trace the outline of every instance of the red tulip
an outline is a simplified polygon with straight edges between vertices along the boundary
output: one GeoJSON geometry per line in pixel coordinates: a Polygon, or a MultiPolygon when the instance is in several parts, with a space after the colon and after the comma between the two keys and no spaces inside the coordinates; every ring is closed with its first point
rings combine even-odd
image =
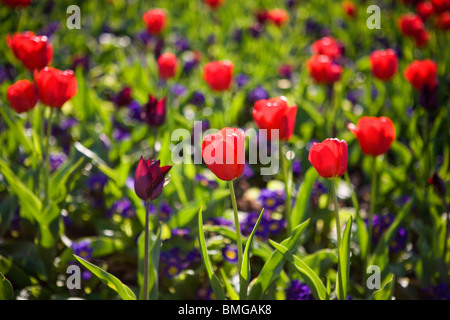
{"type": "Polygon", "coordinates": [[[331,37],[324,37],[320,39],[315,41],[312,45],[311,49],[314,54],[319,55],[324,55],[328,56],[331,60],[335,60],[340,57],[342,52],[342,48],[341,44],[331,37]]]}
{"type": "Polygon", "coordinates": [[[271,9],[273,10],[269,10],[268,13],[267,19],[273,23],[277,26],[280,27],[287,23],[289,20],[289,15],[285,10],[281,9],[271,9]]]}
{"type": "Polygon", "coordinates": [[[26,7],[30,5],[31,1],[32,0],[0,0],[6,5],[12,7],[26,7]]]}
{"type": "Polygon", "coordinates": [[[166,166],[160,167],[160,161],[156,160],[145,159],[141,156],[135,175],[135,182],[134,180],[135,191],[139,198],[146,201],[153,200],[159,196],[162,192],[164,186],[167,182],[169,180],[165,178],[167,174],[171,168],[171,166],[166,166]]]}
{"type": "Polygon", "coordinates": [[[358,140],[364,154],[372,156],[377,156],[386,153],[389,149],[396,136],[394,125],[388,117],[363,117],[358,122],[356,127],[354,124],[348,124],[348,129],[354,133],[358,140]]]}
{"type": "Polygon", "coordinates": [[[208,84],[212,90],[219,91],[224,91],[229,89],[231,84],[232,79],[234,70],[234,66],[233,63],[227,60],[222,60],[224,61],[211,62],[205,65],[203,72],[203,78],[208,84]]]}
{"type": "Polygon", "coordinates": [[[166,102],[165,97],[159,100],[151,94],[147,103],[143,106],[142,117],[143,120],[153,127],[157,127],[163,124],[165,120],[166,116],[166,102]]]}
{"type": "Polygon", "coordinates": [[[266,100],[263,99],[256,102],[252,111],[253,118],[259,129],[266,129],[267,131],[266,137],[269,142],[272,138],[272,134],[271,130],[278,130],[280,140],[286,141],[290,139],[294,130],[297,111],[297,106],[288,106],[286,98],[283,96],[266,100]]]}
{"type": "Polygon", "coordinates": [[[166,79],[172,78],[176,74],[177,68],[177,57],[172,53],[168,52],[163,54],[159,57],[157,61],[159,70],[159,74],[161,78],[166,79]]]}
{"type": "Polygon", "coordinates": [[[437,82],[437,64],[433,61],[429,59],[424,60],[416,60],[410,64],[407,68],[404,73],[405,78],[409,81],[416,90],[421,90],[424,85],[427,85],[431,87],[435,86],[437,82]]]}
{"type": "Polygon", "coordinates": [[[397,71],[398,67],[398,62],[396,54],[391,48],[386,50],[376,50],[370,55],[371,69],[374,76],[383,81],[388,81],[394,76],[397,71]]]}
{"type": "Polygon", "coordinates": [[[240,129],[232,128],[224,128],[217,133],[208,135],[204,139],[202,145],[202,155],[205,162],[209,169],[220,179],[226,181],[230,181],[239,178],[243,173],[245,166],[245,138],[243,133],[240,129]]]}
{"type": "Polygon", "coordinates": [[[429,18],[434,12],[434,9],[432,3],[428,1],[425,1],[417,3],[416,7],[416,11],[421,18],[425,20],[429,18]]]}
{"type": "Polygon", "coordinates": [[[308,159],[313,166],[317,171],[321,177],[328,178],[335,178],[343,175],[347,169],[348,159],[348,150],[346,141],[333,138],[329,138],[320,143],[314,142],[309,152],[308,159]]]}
{"type": "Polygon", "coordinates": [[[346,15],[352,18],[355,18],[357,14],[357,8],[355,4],[353,2],[349,1],[344,1],[342,4],[343,9],[346,15]]]}
{"type": "Polygon", "coordinates": [[[332,62],[332,61],[328,56],[324,55],[313,55],[307,62],[307,67],[312,78],[319,84],[331,84],[339,80],[343,71],[341,66],[332,62]]]}
{"type": "Polygon", "coordinates": [[[426,30],[422,20],[419,16],[411,13],[401,16],[398,23],[402,33],[407,36],[412,37],[415,41],[417,46],[420,47],[424,46],[428,41],[429,36],[426,30]]]}
{"type": "Polygon", "coordinates": [[[435,12],[439,14],[444,12],[446,11],[450,11],[450,0],[431,0],[435,12]]]}
{"type": "Polygon", "coordinates": [[[408,14],[402,15],[399,19],[398,23],[402,33],[407,36],[416,37],[418,33],[425,29],[422,19],[417,15],[415,14],[410,13],[408,14]]]}
{"type": "Polygon", "coordinates": [[[205,3],[210,7],[214,9],[215,9],[221,6],[225,1],[226,0],[204,0],[205,3]]]}
{"type": "Polygon", "coordinates": [[[63,71],[50,67],[46,67],[39,72],[35,72],[35,78],[39,98],[42,103],[48,106],[56,108],[60,108],[77,93],[77,81],[72,70],[67,70],[63,71]]]}
{"type": "Polygon", "coordinates": [[[26,112],[31,109],[35,106],[37,102],[37,98],[36,89],[33,83],[28,80],[20,80],[15,83],[9,86],[7,90],[7,98],[12,108],[18,113],[26,112]]]}
{"type": "Polygon", "coordinates": [[[44,68],[51,62],[53,54],[52,45],[48,42],[48,38],[45,36],[37,36],[32,32],[28,31],[23,33],[15,33],[12,37],[8,35],[6,39],[8,45],[12,50],[14,54],[23,64],[28,70],[40,69],[44,68]]]}
{"type": "Polygon", "coordinates": [[[445,12],[441,14],[440,14],[436,23],[436,26],[441,29],[446,31],[450,29],[450,12],[445,12]]]}
{"type": "Polygon", "coordinates": [[[161,33],[165,27],[167,23],[167,18],[165,10],[157,8],[156,9],[152,9],[148,11],[143,15],[143,19],[147,27],[148,32],[154,35],[157,35],[161,33]]]}

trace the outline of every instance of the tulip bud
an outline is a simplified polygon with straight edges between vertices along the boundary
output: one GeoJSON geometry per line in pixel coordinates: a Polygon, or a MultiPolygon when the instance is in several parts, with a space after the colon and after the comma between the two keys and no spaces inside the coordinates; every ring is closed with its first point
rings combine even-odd
{"type": "Polygon", "coordinates": [[[48,38],[45,36],[37,36],[32,32],[28,31],[23,33],[16,33],[12,36],[7,36],[6,40],[8,45],[11,49],[16,57],[22,62],[25,67],[31,71],[37,69],[39,70],[49,65],[52,59],[53,53],[52,45],[48,42],[48,38]]]}
{"type": "Polygon", "coordinates": [[[31,109],[36,105],[37,101],[37,96],[35,86],[28,80],[20,80],[15,83],[9,86],[7,90],[7,98],[12,108],[18,113],[26,112],[31,109]]]}
{"type": "Polygon", "coordinates": [[[385,50],[377,50],[373,52],[370,56],[371,70],[375,77],[383,81],[388,81],[394,76],[398,69],[398,62],[397,57],[394,50],[390,49],[385,50]]]}
{"type": "Polygon", "coordinates": [[[319,84],[331,84],[339,80],[341,76],[342,72],[342,67],[337,64],[333,63],[329,57],[325,55],[313,55],[307,62],[307,67],[312,78],[319,84]]]}
{"type": "Polygon", "coordinates": [[[161,125],[165,122],[166,114],[166,107],[165,98],[158,100],[154,95],[149,95],[149,99],[147,103],[143,107],[142,118],[148,125],[153,127],[157,127],[161,125]]]}
{"type": "Polygon", "coordinates": [[[309,152],[308,159],[321,177],[328,178],[335,178],[343,175],[347,169],[348,159],[348,149],[346,141],[333,138],[334,139],[329,138],[320,143],[314,142],[309,152]]]}
{"type": "Polygon", "coordinates": [[[35,73],[34,77],[37,85],[38,95],[41,102],[46,105],[55,108],[60,108],[77,93],[77,81],[72,70],[67,70],[63,71],[50,67],[46,67],[40,71],[35,73]]]}
{"type": "Polygon", "coordinates": [[[386,153],[389,149],[396,137],[394,125],[390,119],[386,117],[382,117],[378,118],[374,117],[363,117],[358,122],[356,127],[354,124],[348,124],[348,129],[354,133],[358,140],[364,154],[372,156],[377,156],[386,153]]]}
{"type": "Polygon", "coordinates": [[[163,54],[157,60],[159,71],[160,78],[167,79],[174,77],[176,73],[177,69],[177,57],[172,53],[168,52],[163,54]]]}
{"type": "Polygon", "coordinates": [[[208,84],[212,90],[219,91],[225,91],[230,88],[234,70],[234,66],[232,62],[226,60],[222,60],[224,61],[211,62],[205,65],[203,72],[203,78],[208,84]]]}
{"type": "Polygon", "coordinates": [[[168,181],[169,180],[165,178],[172,166],[166,166],[160,167],[160,160],[155,160],[145,159],[141,156],[135,175],[135,180],[134,184],[135,188],[135,191],[139,198],[146,201],[153,200],[159,196],[162,192],[163,188],[168,181]]]}
{"type": "Polygon", "coordinates": [[[297,111],[297,106],[288,106],[286,97],[279,97],[266,100],[260,100],[256,102],[252,111],[253,118],[259,129],[267,129],[266,137],[268,141],[272,141],[272,130],[278,130],[279,140],[286,141],[290,139],[294,130],[297,111]]]}
{"type": "Polygon", "coordinates": [[[143,15],[143,19],[147,26],[147,29],[150,34],[157,35],[161,33],[166,26],[167,22],[167,19],[165,10],[161,9],[152,9],[148,11],[143,15]]]}
{"type": "Polygon", "coordinates": [[[239,178],[243,173],[245,166],[245,138],[243,133],[240,129],[232,128],[224,128],[217,133],[208,135],[204,139],[202,145],[202,156],[209,169],[220,179],[226,181],[230,181],[239,178]]]}

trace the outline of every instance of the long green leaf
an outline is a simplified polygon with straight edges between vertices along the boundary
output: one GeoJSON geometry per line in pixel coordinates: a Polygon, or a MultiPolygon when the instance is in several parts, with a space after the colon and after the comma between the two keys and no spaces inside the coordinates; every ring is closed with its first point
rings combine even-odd
{"type": "Polygon", "coordinates": [[[101,268],[93,264],[74,254],[74,257],[84,266],[112,289],[118,293],[120,297],[124,300],[136,300],[136,297],[133,291],[129,287],[124,284],[116,277],[109,273],[105,271],[101,268]]]}
{"type": "Polygon", "coordinates": [[[395,276],[392,274],[388,279],[388,280],[383,286],[383,287],[373,293],[373,296],[375,300],[391,300],[392,297],[395,284],[395,276]]]}
{"type": "Polygon", "coordinates": [[[327,290],[323,283],[315,272],[301,259],[297,256],[292,254],[286,247],[271,240],[269,240],[271,244],[287,258],[294,266],[308,286],[316,299],[325,300],[327,299],[327,290]]]}
{"type": "Polygon", "coordinates": [[[214,272],[212,266],[210,259],[208,255],[206,243],[204,236],[203,225],[202,208],[200,208],[198,216],[198,222],[199,242],[201,249],[201,253],[205,268],[212,287],[214,293],[217,300],[225,300],[225,296],[222,285],[219,279],[214,272]]]}
{"type": "Polygon", "coordinates": [[[318,172],[312,167],[305,173],[305,178],[298,192],[293,210],[292,209],[291,222],[291,226],[295,227],[304,220],[306,210],[314,183],[318,176],[318,172]]]}
{"type": "Polygon", "coordinates": [[[223,281],[224,281],[226,290],[231,300],[239,300],[239,296],[234,289],[228,280],[225,271],[222,269],[220,269],[223,281]]]}
{"type": "Polygon", "coordinates": [[[12,300],[14,296],[13,288],[11,284],[7,278],[0,272],[0,300],[12,300]]]}
{"type": "Polygon", "coordinates": [[[350,217],[346,225],[342,238],[341,246],[339,249],[339,262],[337,278],[336,284],[336,288],[337,296],[339,300],[345,300],[347,295],[349,279],[350,255],[350,240],[352,221],[352,217],[350,217]],[[342,290],[340,287],[340,283],[339,278],[342,282],[342,290]]]}
{"type": "Polygon", "coordinates": [[[5,178],[8,182],[10,187],[19,199],[20,204],[23,214],[25,210],[27,214],[26,216],[37,221],[41,219],[42,204],[39,198],[30,190],[22,183],[21,179],[14,174],[7,164],[0,159],[0,172],[5,178]]]}
{"type": "Polygon", "coordinates": [[[263,208],[249,237],[245,246],[242,263],[240,276],[241,278],[240,284],[241,284],[240,290],[239,292],[240,300],[245,300],[247,297],[248,286],[250,279],[250,252],[254,236],[259,226],[261,219],[263,215],[264,210],[263,208]]]}
{"type": "MultiPolygon", "coordinates": [[[[285,259],[284,255],[277,251],[279,250],[274,250],[269,258],[264,265],[259,275],[251,287],[250,292],[248,298],[251,300],[257,300],[261,298],[264,294],[269,286],[274,280],[278,278],[282,271],[285,259]]],[[[296,227],[294,229],[290,237],[284,240],[281,244],[289,250],[294,252],[297,248],[297,245],[299,237],[308,225],[310,220],[309,219],[304,222],[296,227]]]]}

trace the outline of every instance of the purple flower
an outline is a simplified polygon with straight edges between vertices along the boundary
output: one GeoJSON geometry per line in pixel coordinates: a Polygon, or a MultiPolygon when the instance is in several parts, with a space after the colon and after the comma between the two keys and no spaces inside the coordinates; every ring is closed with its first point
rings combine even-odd
{"type": "Polygon", "coordinates": [[[289,79],[292,77],[293,67],[291,64],[282,64],[278,69],[278,73],[280,77],[289,79]]]}
{"type": "Polygon", "coordinates": [[[173,228],[171,231],[172,235],[175,236],[182,237],[180,238],[190,239],[190,237],[189,235],[191,231],[189,228],[183,228],[185,229],[179,228],[173,228]]]}
{"type": "Polygon", "coordinates": [[[72,70],[76,70],[77,67],[81,67],[82,69],[87,70],[89,69],[89,57],[86,53],[85,55],[73,57],[72,62],[71,68],[72,70]]]}
{"type": "Polygon", "coordinates": [[[217,218],[212,218],[206,222],[206,224],[222,226],[232,226],[234,225],[233,222],[226,219],[222,217],[215,217],[217,218]]]}
{"type": "Polygon", "coordinates": [[[169,263],[165,264],[164,269],[164,273],[168,278],[172,278],[178,275],[182,270],[180,264],[177,262],[172,262],[174,263],[169,263]]]}
{"type": "Polygon", "coordinates": [[[285,195],[284,191],[280,190],[261,189],[258,199],[261,203],[264,208],[270,210],[274,210],[279,206],[284,204],[285,200],[285,195]]]}
{"type": "Polygon", "coordinates": [[[267,99],[269,98],[269,94],[268,93],[263,87],[259,86],[258,86],[248,93],[247,97],[247,101],[251,104],[253,105],[256,102],[262,99],[267,99]]]}
{"type": "Polygon", "coordinates": [[[87,239],[81,241],[72,243],[71,248],[73,250],[74,254],[81,257],[86,260],[88,260],[93,257],[92,256],[93,252],[93,248],[91,246],[91,240],[87,239]]]}
{"type": "MultiPolygon", "coordinates": [[[[391,225],[394,220],[394,216],[392,214],[380,215],[374,215],[372,217],[373,235],[372,236],[372,244],[376,244],[381,238],[383,234],[391,225]]],[[[403,250],[406,246],[407,241],[408,237],[406,228],[400,227],[392,240],[390,244],[390,252],[397,253],[403,250]]],[[[364,219],[367,226],[368,224],[368,219],[364,219]]]]}
{"type": "Polygon", "coordinates": [[[182,37],[178,37],[180,38],[177,38],[174,44],[177,51],[179,52],[186,51],[190,49],[190,47],[189,43],[187,39],[182,37]]]}
{"type": "Polygon", "coordinates": [[[237,246],[233,245],[226,245],[222,250],[222,254],[225,260],[229,262],[229,263],[233,263],[233,264],[238,262],[238,250],[237,246]]]}
{"type": "Polygon", "coordinates": [[[160,220],[165,221],[167,221],[172,213],[173,211],[173,210],[169,205],[167,202],[163,201],[162,202],[159,209],[159,214],[160,220]]]}
{"type": "Polygon", "coordinates": [[[101,173],[97,174],[94,174],[89,178],[88,183],[89,188],[94,192],[103,192],[103,189],[106,184],[108,181],[108,180],[107,176],[101,173]]]}
{"type": "Polygon", "coordinates": [[[292,168],[293,174],[295,177],[299,177],[301,173],[301,161],[299,160],[293,160],[292,164],[292,168]]]}
{"type": "Polygon", "coordinates": [[[67,160],[67,156],[63,153],[52,153],[54,154],[50,154],[49,158],[50,172],[54,172],[56,170],[67,160]]]}
{"type": "Polygon", "coordinates": [[[205,187],[209,187],[209,188],[213,189],[217,188],[218,184],[217,181],[213,180],[209,180],[206,176],[200,174],[196,174],[194,178],[196,181],[200,182],[201,185],[205,187]]]}
{"type": "MultiPolygon", "coordinates": [[[[260,238],[264,240],[268,239],[269,236],[274,236],[280,234],[286,224],[284,219],[273,219],[271,215],[265,210],[262,217],[258,228],[255,234],[260,238]]],[[[243,234],[247,236],[251,233],[256,223],[260,213],[254,212],[250,212],[246,217],[241,223],[240,226],[243,234]]]]}
{"type": "Polygon", "coordinates": [[[49,38],[58,30],[59,26],[59,22],[57,21],[54,21],[50,22],[41,29],[38,33],[40,35],[44,35],[48,37],[49,38]]]}
{"type": "Polygon", "coordinates": [[[186,61],[183,67],[183,72],[187,73],[188,75],[198,64],[198,60],[194,58],[193,58],[186,61]]]}
{"type": "Polygon", "coordinates": [[[142,121],[142,117],[141,112],[142,112],[141,107],[137,101],[133,100],[128,106],[129,110],[129,116],[130,118],[135,120],[142,121]]]}
{"type": "Polygon", "coordinates": [[[444,282],[442,282],[438,284],[437,285],[426,288],[423,290],[427,296],[429,300],[450,300],[450,289],[449,285],[444,282]]]}
{"type": "Polygon", "coordinates": [[[182,96],[187,93],[187,88],[184,86],[180,84],[174,84],[171,88],[171,92],[175,94],[177,96],[182,96]]]}
{"type": "Polygon", "coordinates": [[[203,94],[202,93],[198,91],[194,91],[190,99],[190,103],[198,107],[200,107],[204,106],[205,102],[205,98],[203,94]]]}
{"type": "Polygon", "coordinates": [[[243,177],[247,178],[248,179],[252,178],[254,176],[254,172],[250,165],[246,162],[245,165],[243,173],[243,177]]]}
{"type": "Polygon", "coordinates": [[[249,31],[253,38],[259,38],[264,29],[264,28],[263,24],[257,23],[256,23],[249,27],[249,31]]]}
{"type": "Polygon", "coordinates": [[[245,76],[247,75],[240,73],[242,74],[238,74],[235,79],[237,84],[238,88],[241,88],[247,84],[249,80],[248,76],[245,76]]]}
{"type": "Polygon", "coordinates": [[[112,216],[114,214],[118,214],[125,218],[130,218],[135,216],[136,212],[134,208],[133,208],[129,199],[124,198],[124,199],[119,200],[114,203],[110,210],[108,210],[108,216],[112,216]]]}
{"type": "Polygon", "coordinates": [[[305,283],[301,283],[297,280],[295,280],[291,282],[289,287],[286,291],[286,300],[314,300],[314,297],[309,287],[305,283]]]}

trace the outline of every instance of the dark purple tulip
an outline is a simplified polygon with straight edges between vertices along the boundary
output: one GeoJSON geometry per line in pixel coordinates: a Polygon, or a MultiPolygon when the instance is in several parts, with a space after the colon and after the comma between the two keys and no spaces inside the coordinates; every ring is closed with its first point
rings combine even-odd
{"type": "Polygon", "coordinates": [[[235,79],[237,84],[238,88],[241,88],[247,84],[249,80],[248,76],[247,76],[244,74],[238,74],[235,79]]]}
{"type": "Polygon", "coordinates": [[[429,178],[428,182],[432,185],[433,185],[435,192],[441,197],[446,195],[446,186],[444,180],[439,176],[437,172],[434,172],[433,176],[429,178]]]}
{"type": "Polygon", "coordinates": [[[202,107],[205,103],[205,99],[204,95],[200,92],[198,91],[194,91],[192,94],[191,99],[190,97],[190,102],[194,105],[198,107],[202,107]]]}
{"type": "Polygon", "coordinates": [[[114,102],[116,106],[120,107],[122,106],[126,106],[130,104],[132,100],[131,94],[132,92],[132,90],[129,86],[125,87],[113,98],[113,102],[114,102]]]}
{"type": "Polygon", "coordinates": [[[134,183],[135,191],[139,198],[146,201],[153,200],[159,196],[162,192],[164,186],[168,180],[165,178],[172,166],[166,166],[160,167],[160,161],[156,160],[150,161],[150,159],[145,159],[141,156],[135,175],[135,181],[134,183]]]}
{"type": "Polygon", "coordinates": [[[436,85],[424,85],[420,92],[420,96],[419,100],[422,107],[426,109],[428,111],[432,111],[437,109],[438,107],[438,88],[439,88],[438,84],[434,84],[436,85]]]}
{"type": "Polygon", "coordinates": [[[142,119],[149,125],[153,127],[157,127],[163,124],[165,120],[166,116],[166,107],[165,98],[158,100],[154,95],[149,95],[149,99],[147,103],[143,107],[141,115],[142,119]]]}

